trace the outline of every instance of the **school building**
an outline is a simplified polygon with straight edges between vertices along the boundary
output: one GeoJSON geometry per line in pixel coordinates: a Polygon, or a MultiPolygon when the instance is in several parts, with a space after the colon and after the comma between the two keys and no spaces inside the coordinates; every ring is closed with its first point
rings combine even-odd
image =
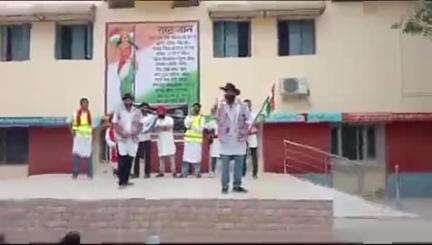
{"type": "MultiPolygon", "coordinates": [[[[275,110],[261,127],[260,148],[260,164],[264,171],[283,173],[285,160],[283,139],[286,139],[342,156],[366,166],[364,191],[372,194],[383,191],[390,195],[394,194],[395,165],[399,166],[403,196],[432,196],[432,59],[432,41],[402,34],[400,29],[394,29],[391,25],[412,14],[416,1],[197,1],[154,1],[108,0],[104,1],[1,1],[0,6],[0,71],[2,75],[0,95],[0,179],[46,173],[70,173],[71,167],[72,137],[67,126],[67,120],[78,107],[80,97],[88,97],[94,118],[101,117],[116,106],[117,94],[131,88],[123,87],[119,90],[117,84],[130,82],[137,99],[157,104],[162,103],[187,105],[197,100],[203,105],[203,112],[208,113],[220,92],[218,88],[231,81],[241,90],[241,99],[252,99],[254,110],[258,111],[275,83],[275,110]]],[[[94,162],[98,167],[104,160],[103,138],[100,131],[96,129],[94,162]]],[[[324,174],[325,169],[302,169],[300,162],[286,170],[292,174],[304,171],[318,176],[324,174]]],[[[181,161],[180,141],[177,162],[181,161]]],[[[178,133],[176,137],[181,140],[182,134],[178,133]]]]}

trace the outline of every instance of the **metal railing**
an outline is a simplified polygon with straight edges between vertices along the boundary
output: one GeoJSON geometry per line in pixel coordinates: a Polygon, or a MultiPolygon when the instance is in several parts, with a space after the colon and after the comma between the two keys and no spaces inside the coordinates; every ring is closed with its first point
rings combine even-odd
{"type": "Polygon", "coordinates": [[[332,187],[339,190],[353,194],[361,194],[364,181],[364,175],[363,175],[365,164],[337,155],[329,153],[318,148],[289,140],[284,140],[284,157],[283,172],[286,174],[290,174],[310,180],[310,174],[314,174],[325,175],[326,180],[325,183],[319,182],[316,184],[321,184],[332,187]],[[346,180],[349,182],[353,182],[359,187],[352,190],[348,190],[342,185],[333,185],[335,177],[336,175],[338,179],[346,180]]]}
{"type": "Polygon", "coordinates": [[[305,158],[308,158],[313,161],[322,161],[317,165],[312,165],[316,168],[325,172],[329,171],[331,166],[339,165],[342,166],[357,166],[359,167],[365,165],[356,161],[337,155],[326,152],[318,148],[288,140],[284,140],[285,156],[284,173],[287,173],[287,167],[295,167],[289,164],[288,159],[297,160],[291,155],[300,155],[305,158]],[[293,148],[297,148],[300,150],[291,149],[293,148]],[[314,155],[318,155],[318,157],[314,157],[314,155]],[[322,168],[319,167],[321,164],[322,168]]]}

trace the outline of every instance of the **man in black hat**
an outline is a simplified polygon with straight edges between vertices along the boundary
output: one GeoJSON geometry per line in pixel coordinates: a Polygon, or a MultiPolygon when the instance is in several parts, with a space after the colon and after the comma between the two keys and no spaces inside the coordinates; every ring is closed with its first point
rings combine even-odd
{"type": "Polygon", "coordinates": [[[119,188],[122,189],[126,187],[129,183],[129,177],[132,165],[132,162],[137,153],[139,140],[138,136],[142,128],[142,123],[141,121],[142,115],[141,111],[133,106],[133,98],[131,94],[125,94],[122,99],[123,99],[123,103],[120,107],[115,113],[112,120],[115,127],[118,146],[119,156],[119,188]]]}
{"type": "Polygon", "coordinates": [[[219,101],[216,118],[217,118],[220,144],[220,157],[222,165],[222,176],[221,180],[222,184],[222,193],[224,194],[228,193],[229,183],[229,164],[231,160],[234,160],[234,171],[233,192],[244,193],[248,191],[241,186],[243,163],[245,156],[247,144],[246,142],[251,125],[250,111],[245,103],[235,97],[240,95],[240,90],[235,87],[232,83],[228,83],[221,89],[225,92],[223,100],[219,101]]]}

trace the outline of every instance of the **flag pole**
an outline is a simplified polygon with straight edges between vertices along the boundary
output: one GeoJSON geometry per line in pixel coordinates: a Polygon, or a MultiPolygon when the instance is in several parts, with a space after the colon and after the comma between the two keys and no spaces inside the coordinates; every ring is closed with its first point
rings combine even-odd
{"type": "Polygon", "coordinates": [[[254,125],[256,122],[258,117],[259,117],[263,110],[270,97],[271,96],[267,96],[258,113],[257,112],[257,116],[254,118],[253,123],[254,125]]]}

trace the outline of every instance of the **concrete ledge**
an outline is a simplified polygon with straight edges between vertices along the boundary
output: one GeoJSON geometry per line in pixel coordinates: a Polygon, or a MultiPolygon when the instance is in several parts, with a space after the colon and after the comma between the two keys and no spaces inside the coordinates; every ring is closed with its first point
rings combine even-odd
{"type": "MultiPolygon", "coordinates": [[[[68,231],[75,230],[81,233],[85,242],[142,242],[149,234],[157,234],[169,241],[174,241],[177,233],[186,243],[196,236],[200,237],[204,234],[223,234],[233,232],[232,239],[242,239],[235,233],[268,234],[269,242],[272,234],[277,235],[283,240],[290,234],[317,233],[322,237],[331,234],[333,222],[333,202],[329,200],[271,200],[245,199],[241,200],[225,199],[165,199],[161,200],[129,199],[86,201],[50,199],[33,199],[29,200],[8,200],[0,201],[0,232],[4,232],[7,243],[46,242],[56,242],[68,231]],[[44,234],[50,234],[47,238],[44,234]],[[191,239],[187,240],[188,234],[191,239]]],[[[299,241],[303,239],[296,237],[299,241]]]]}

